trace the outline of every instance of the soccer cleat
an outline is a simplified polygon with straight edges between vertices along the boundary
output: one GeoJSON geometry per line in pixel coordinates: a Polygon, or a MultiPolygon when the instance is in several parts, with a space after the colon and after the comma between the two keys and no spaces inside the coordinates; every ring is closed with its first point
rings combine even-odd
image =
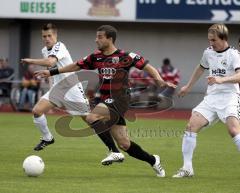
{"type": "Polygon", "coordinates": [[[152,155],[155,157],[155,161],[156,159],[154,166],[153,164],[153,169],[156,171],[157,175],[157,177],[165,177],[165,171],[161,165],[160,158],[158,155],[152,155]]]}
{"type": "Polygon", "coordinates": [[[121,153],[114,152],[110,152],[106,158],[101,161],[102,165],[109,165],[113,163],[113,162],[117,162],[119,163],[124,161],[124,155],[121,153]]]}
{"type": "Polygon", "coordinates": [[[40,143],[37,145],[36,146],[34,149],[35,151],[39,151],[43,149],[47,146],[54,143],[55,141],[53,137],[50,141],[48,141],[41,139],[40,143]]]}
{"type": "Polygon", "coordinates": [[[178,174],[176,174],[171,177],[176,178],[180,178],[189,177],[193,177],[194,175],[194,174],[193,170],[188,170],[181,168],[180,168],[177,173],[178,174]]]}

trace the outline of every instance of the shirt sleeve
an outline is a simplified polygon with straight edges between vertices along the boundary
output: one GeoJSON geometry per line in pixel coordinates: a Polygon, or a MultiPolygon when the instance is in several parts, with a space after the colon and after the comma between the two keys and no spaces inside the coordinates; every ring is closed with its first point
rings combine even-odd
{"type": "Polygon", "coordinates": [[[94,54],[92,54],[87,56],[86,56],[83,58],[77,61],[77,65],[80,66],[81,69],[92,70],[96,69],[96,66],[95,68],[93,60],[94,54]]]}
{"type": "Polygon", "coordinates": [[[59,42],[57,42],[53,47],[51,51],[48,53],[48,57],[52,56],[58,58],[56,59],[60,60],[66,56],[67,50],[64,44],[63,44],[59,42]]]}
{"type": "Polygon", "coordinates": [[[132,52],[130,53],[129,54],[129,55],[132,59],[133,60],[132,65],[133,66],[137,68],[138,69],[142,70],[145,66],[147,63],[148,65],[148,60],[146,60],[141,56],[132,52]]]}
{"type": "Polygon", "coordinates": [[[237,50],[236,53],[235,51],[232,57],[232,64],[235,71],[240,69],[240,54],[238,52],[237,50]]]}
{"type": "Polygon", "coordinates": [[[207,60],[207,53],[208,52],[204,51],[203,55],[200,61],[200,66],[205,69],[209,69],[209,64],[207,60]]]}

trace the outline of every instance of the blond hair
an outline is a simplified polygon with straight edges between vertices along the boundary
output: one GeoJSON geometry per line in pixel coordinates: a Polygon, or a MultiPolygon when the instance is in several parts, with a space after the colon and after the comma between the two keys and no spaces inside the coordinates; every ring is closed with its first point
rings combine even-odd
{"type": "Polygon", "coordinates": [[[222,24],[214,24],[208,29],[208,33],[215,34],[221,39],[224,40],[226,40],[227,42],[228,38],[228,27],[227,29],[226,25],[222,24]]]}

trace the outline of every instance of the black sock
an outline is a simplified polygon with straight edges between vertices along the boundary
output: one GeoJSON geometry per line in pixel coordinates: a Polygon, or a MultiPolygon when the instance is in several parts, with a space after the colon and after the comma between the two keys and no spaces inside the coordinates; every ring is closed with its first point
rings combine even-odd
{"type": "Polygon", "coordinates": [[[152,155],[151,155],[145,151],[137,144],[131,141],[129,142],[131,143],[129,148],[126,152],[131,156],[137,159],[147,162],[152,166],[155,164],[155,157],[152,155]]]}
{"type": "Polygon", "coordinates": [[[111,135],[109,130],[106,131],[100,134],[98,134],[99,137],[109,149],[109,151],[110,151],[114,152],[119,153],[119,151],[115,144],[115,143],[111,135]]]}
{"type": "Polygon", "coordinates": [[[115,152],[119,153],[119,151],[115,144],[115,143],[112,137],[108,128],[104,128],[106,127],[102,121],[98,120],[91,124],[91,127],[94,129],[98,136],[102,141],[109,149],[109,151],[115,152]],[[105,132],[98,133],[100,129],[98,128],[101,127],[101,130],[105,132]]]}

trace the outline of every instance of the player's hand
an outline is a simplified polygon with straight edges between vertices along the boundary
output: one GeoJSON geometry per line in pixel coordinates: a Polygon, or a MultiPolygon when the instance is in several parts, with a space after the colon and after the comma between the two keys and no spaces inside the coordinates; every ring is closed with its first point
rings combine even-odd
{"type": "Polygon", "coordinates": [[[208,76],[207,79],[208,85],[218,84],[222,84],[223,82],[223,78],[222,77],[214,76],[208,76]]]}
{"type": "Polygon", "coordinates": [[[23,58],[25,59],[21,59],[20,63],[23,64],[31,64],[31,59],[29,58],[23,58]]]}
{"type": "Polygon", "coordinates": [[[49,70],[42,70],[34,72],[34,76],[38,79],[41,78],[46,78],[50,76],[50,74],[49,70]]]}
{"type": "Polygon", "coordinates": [[[159,81],[158,83],[160,87],[170,87],[175,88],[178,87],[174,84],[170,82],[160,81],[162,82],[159,81]]]}
{"type": "Polygon", "coordinates": [[[190,88],[186,85],[184,86],[183,86],[177,94],[179,97],[182,97],[186,95],[190,90],[190,88]]]}
{"type": "Polygon", "coordinates": [[[176,89],[174,88],[178,88],[176,87],[178,86],[170,82],[166,82],[166,86],[176,89]]]}

